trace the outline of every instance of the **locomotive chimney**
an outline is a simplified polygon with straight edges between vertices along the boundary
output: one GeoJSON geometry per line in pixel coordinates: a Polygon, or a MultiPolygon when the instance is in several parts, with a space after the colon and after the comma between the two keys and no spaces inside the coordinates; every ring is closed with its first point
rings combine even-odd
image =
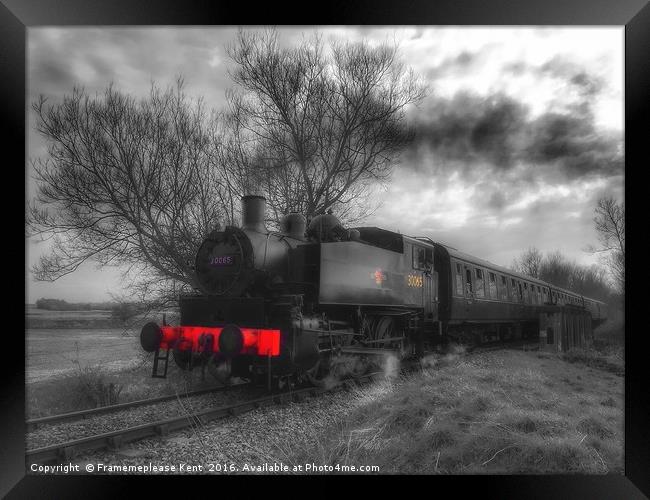
{"type": "Polygon", "coordinates": [[[263,196],[253,195],[247,195],[242,197],[242,229],[247,229],[262,232],[267,232],[264,222],[265,214],[265,207],[266,201],[263,196]]]}

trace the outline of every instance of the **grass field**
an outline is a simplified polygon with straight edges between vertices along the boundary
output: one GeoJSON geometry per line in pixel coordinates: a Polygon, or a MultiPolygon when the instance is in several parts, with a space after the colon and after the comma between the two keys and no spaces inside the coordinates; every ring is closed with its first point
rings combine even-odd
{"type": "Polygon", "coordinates": [[[171,394],[182,394],[189,391],[216,386],[217,382],[207,374],[205,380],[201,380],[200,371],[184,372],[177,368],[173,361],[169,364],[169,371],[167,379],[151,378],[152,361],[150,356],[142,355],[130,365],[110,370],[100,365],[79,365],[59,376],[43,379],[27,384],[26,389],[27,408],[26,412],[27,418],[33,418],[137,400],[171,394]]]}
{"type": "Polygon", "coordinates": [[[446,355],[428,358],[417,373],[355,391],[352,411],[323,433],[309,435],[291,448],[278,451],[277,460],[297,464],[313,461],[331,465],[378,465],[382,473],[470,474],[531,473],[623,473],[624,384],[622,358],[613,354],[617,347],[608,343],[611,352],[593,350],[564,354],[529,351],[502,350],[467,357],[461,349],[446,355]]]}
{"type": "MultiPolygon", "coordinates": [[[[461,348],[425,359],[418,371],[354,391],[350,399],[351,411],[324,432],[309,434],[277,452],[276,461],[296,464],[311,462],[333,465],[379,465],[381,473],[623,473],[623,398],[624,366],[621,325],[609,324],[597,330],[593,348],[562,353],[504,350],[469,356],[461,348]]],[[[195,389],[215,385],[210,375],[201,382],[199,370],[187,375],[170,363],[170,377],[165,380],[151,378],[151,357],[141,352],[136,331],[124,335],[123,329],[55,329],[29,329],[26,334],[27,415],[34,417],[195,389]]]]}
{"type": "Polygon", "coordinates": [[[204,382],[200,380],[200,369],[190,373],[183,372],[170,360],[168,379],[151,379],[152,355],[142,351],[137,335],[123,335],[122,330],[34,329],[27,332],[26,383],[27,415],[31,418],[153,397],[160,395],[178,393],[216,385],[216,381],[207,374],[204,382]]]}
{"type": "Polygon", "coordinates": [[[152,355],[143,352],[139,342],[139,330],[125,327],[106,327],[101,325],[112,324],[109,311],[47,311],[28,306],[27,313],[28,324],[42,326],[27,328],[25,335],[26,356],[25,361],[26,378],[27,416],[34,417],[88,408],[188,390],[214,384],[212,380],[202,383],[197,373],[187,376],[179,371],[172,361],[170,365],[170,375],[167,380],[151,379],[152,355]]]}
{"type": "Polygon", "coordinates": [[[75,370],[77,365],[102,367],[108,371],[115,371],[132,365],[137,362],[142,351],[137,335],[133,332],[129,332],[125,335],[122,329],[60,329],[27,329],[26,334],[26,379],[27,383],[67,374],[75,370]]]}

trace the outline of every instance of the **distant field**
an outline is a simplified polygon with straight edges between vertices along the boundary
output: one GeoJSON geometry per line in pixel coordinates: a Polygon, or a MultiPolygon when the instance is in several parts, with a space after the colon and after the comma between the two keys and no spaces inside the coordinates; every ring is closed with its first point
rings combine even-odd
{"type": "Polygon", "coordinates": [[[56,319],[60,318],[71,319],[98,319],[109,318],[111,315],[111,311],[103,310],[64,311],[58,311],[39,309],[29,304],[26,308],[27,317],[31,316],[41,318],[51,318],[56,319]]]}
{"type": "Polygon", "coordinates": [[[177,368],[174,362],[170,362],[168,377],[164,379],[151,379],[152,355],[141,350],[138,331],[131,331],[125,336],[122,329],[57,329],[31,329],[26,332],[26,413],[31,417],[35,417],[96,407],[105,404],[111,404],[206,387],[215,385],[215,380],[209,376],[202,382],[199,370],[184,372],[177,368]],[[102,401],[112,385],[116,391],[115,399],[102,401]]]}
{"type": "MultiPolygon", "coordinates": [[[[111,311],[100,310],[78,311],[55,311],[39,309],[32,305],[26,305],[27,328],[25,333],[26,343],[26,383],[67,375],[78,368],[88,366],[112,372],[131,366],[142,358],[143,352],[139,343],[139,329],[147,321],[154,318],[159,321],[162,316],[162,311],[150,313],[149,318],[140,317],[132,318],[127,325],[112,317],[111,311]]],[[[171,323],[175,321],[173,311],[169,311],[167,315],[171,323]]]]}
{"type": "MultiPolygon", "coordinates": [[[[108,310],[55,311],[55,310],[38,309],[34,305],[30,304],[26,306],[26,320],[28,328],[33,329],[110,329],[119,328],[127,326],[121,321],[113,316],[112,312],[108,310]]],[[[162,317],[163,311],[149,313],[148,317],[159,321],[162,317]]],[[[148,318],[136,318],[129,320],[129,324],[144,324],[148,318]]],[[[166,314],[170,321],[173,321],[174,315],[174,311],[168,311],[166,314]]]]}
{"type": "Polygon", "coordinates": [[[83,366],[99,366],[110,371],[114,371],[137,362],[142,353],[138,337],[134,331],[125,336],[122,329],[95,329],[91,330],[71,329],[39,329],[26,330],[26,379],[28,383],[55,376],[61,376],[71,372],[76,368],[78,362],[83,366]]]}

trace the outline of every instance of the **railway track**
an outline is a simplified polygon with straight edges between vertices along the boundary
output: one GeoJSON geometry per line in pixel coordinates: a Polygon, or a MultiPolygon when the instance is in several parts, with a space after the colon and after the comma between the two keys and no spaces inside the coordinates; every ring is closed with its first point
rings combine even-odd
{"type": "Polygon", "coordinates": [[[466,347],[466,352],[469,354],[477,354],[496,350],[509,349],[531,351],[539,349],[539,340],[521,340],[513,341],[509,341],[502,341],[475,345],[466,347]]]}
{"type": "Polygon", "coordinates": [[[210,393],[219,392],[239,387],[249,386],[249,382],[216,387],[187,392],[180,394],[169,395],[106,406],[90,409],[30,419],[26,421],[26,426],[28,432],[37,428],[40,426],[59,422],[80,420],[90,418],[98,415],[151,404],[174,400],[178,398],[185,398],[210,393]]]}
{"type": "MultiPolygon", "coordinates": [[[[195,413],[182,415],[140,425],[116,430],[26,451],[26,463],[41,463],[59,460],[68,461],[80,453],[104,449],[118,449],[127,443],[147,438],[166,435],[171,432],[220,418],[236,415],[262,407],[292,401],[299,401],[308,396],[313,396],[346,388],[354,384],[367,382],[386,375],[383,371],[377,371],[350,379],[346,379],[331,387],[311,387],[272,394],[259,398],[207,409],[195,413]]],[[[173,395],[87,410],[29,420],[27,424],[33,428],[49,423],[82,419],[101,414],[174,399],[179,396],[173,395]]],[[[529,341],[477,345],[467,349],[466,354],[473,355],[503,348],[533,350],[539,345],[529,341]]],[[[189,392],[182,396],[186,397],[249,385],[247,383],[189,392]]],[[[412,369],[419,366],[417,360],[402,364],[402,371],[412,369]]]]}
{"type": "Polygon", "coordinates": [[[306,397],[348,388],[354,385],[371,381],[384,375],[384,371],[378,371],[350,379],[343,380],[338,384],[331,387],[313,387],[272,394],[264,397],[213,408],[209,408],[198,412],[174,417],[69,441],[35,449],[27,450],[25,455],[26,463],[45,463],[58,460],[69,461],[80,453],[105,449],[118,449],[127,443],[151,437],[164,436],[171,432],[220,418],[237,415],[262,407],[292,401],[300,401],[306,397]]]}

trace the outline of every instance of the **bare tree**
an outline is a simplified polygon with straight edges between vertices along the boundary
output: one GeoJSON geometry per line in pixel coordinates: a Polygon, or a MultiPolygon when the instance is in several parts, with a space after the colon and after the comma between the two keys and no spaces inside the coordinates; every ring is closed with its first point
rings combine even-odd
{"type": "Polygon", "coordinates": [[[512,269],[532,277],[537,278],[557,286],[571,290],[589,297],[605,301],[610,301],[612,297],[612,291],[608,283],[604,269],[597,266],[582,266],[569,260],[558,251],[548,253],[544,256],[537,248],[531,247],[522,253],[520,257],[514,259],[512,269]]]}
{"type": "Polygon", "coordinates": [[[542,261],[540,266],[539,277],[541,280],[546,281],[559,287],[569,289],[571,284],[571,279],[576,264],[566,259],[558,250],[547,254],[542,261]]]}
{"type": "Polygon", "coordinates": [[[539,278],[543,256],[541,252],[536,247],[531,247],[522,253],[520,257],[514,259],[512,267],[515,271],[525,274],[534,278],[539,278]]]}
{"type": "Polygon", "coordinates": [[[604,260],[619,290],[624,294],[625,282],[625,209],[624,202],[619,205],[613,197],[604,197],[599,199],[595,211],[595,215],[594,221],[600,244],[599,248],[592,248],[592,251],[599,252],[604,254],[604,260]]]}
{"type": "Polygon", "coordinates": [[[612,301],[612,290],[609,285],[605,270],[601,267],[595,265],[591,266],[580,266],[576,265],[571,274],[569,288],[575,292],[584,295],[588,297],[605,301],[612,301]]]}
{"type": "Polygon", "coordinates": [[[275,30],[261,35],[240,33],[237,43],[229,49],[236,66],[232,76],[239,90],[229,94],[229,113],[207,115],[201,101],[191,102],[184,93],[181,79],[175,87],[163,90],[153,84],[149,96],[139,100],[109,87],[102,95],[91,96],[79,88],[54,105],[42,98],[32,106],[37,118],[37,129],[48,142],[48,159],[33,162],[38,193],[27,209],[28,234],[51,238],[51,249],[32,270],[37,280],[55,280],[74,271],[89,259],[102,266],[114,265],[124,269],[124,283],[143,298],[174,298],[178,291],[196,285],[192,266],[194,254],[204,236],[219,225],[236,223],[240,195],[257,192],[268,196],[272,223],[289,211],[301,211],[310,217],[331,207],[347,222],[366,214],[372,187],[387,179],[399,152],[412,136],[406,126],[406,108],[422,98],[425,91],[411,71],[407,71],[397,58],[397,47],[372,47],[365,43],[330,45],[327,51],[318,37],[295,48],[281,48],[275,30]]]}
{"type": "Polygon", "coordinates": [[[170,291],[170,286],[194,285],[192,265],[195,252],[203,237],[220,222],[232,218],[228,210],[228,189],[215,167],[215,129],[211,127],[201,102],[188,102],[180,79],[176,86],[163,90],[153,85],[147,99],[137,100],[110,87],[103,94],[92,97],[77,88],[60,103],[50,105],[42,98],[32,106],[38,118],[37,129],[48,142],[48,159],[33,162],[39,194],[29,206],[27,220],[30,233],[52,238],[51,250],[33,269],[35,279],[52,281],[74,271],[89,258],[102,265],[121,265],[137,293],[143,296],[159,296],[170,291]]]}
{"type": "Polygon", "coordinates": [[[236,43],[228,48],[229,55],[236,64],[232,77],[238,88],[229,94],[233,136],[228,164],[240,171],[253,171],[247,178],[253,189],[265,192],[275,220],[288,211],[299,211],[309,217],[333,207],[347,223],[366,214],[359,201],[367,198],[370,186],[386,181],[396,157],[412,136],[406,125],[406,109],[424,96],[425,90],[411,70],[407,70],[398,58],[398,47],[386,45],[371,46],[367,43],[333,43],[326,47],[319,36],[290,48],[281,47],[277,30],[260,33],[239,32],[236,43]]]}

